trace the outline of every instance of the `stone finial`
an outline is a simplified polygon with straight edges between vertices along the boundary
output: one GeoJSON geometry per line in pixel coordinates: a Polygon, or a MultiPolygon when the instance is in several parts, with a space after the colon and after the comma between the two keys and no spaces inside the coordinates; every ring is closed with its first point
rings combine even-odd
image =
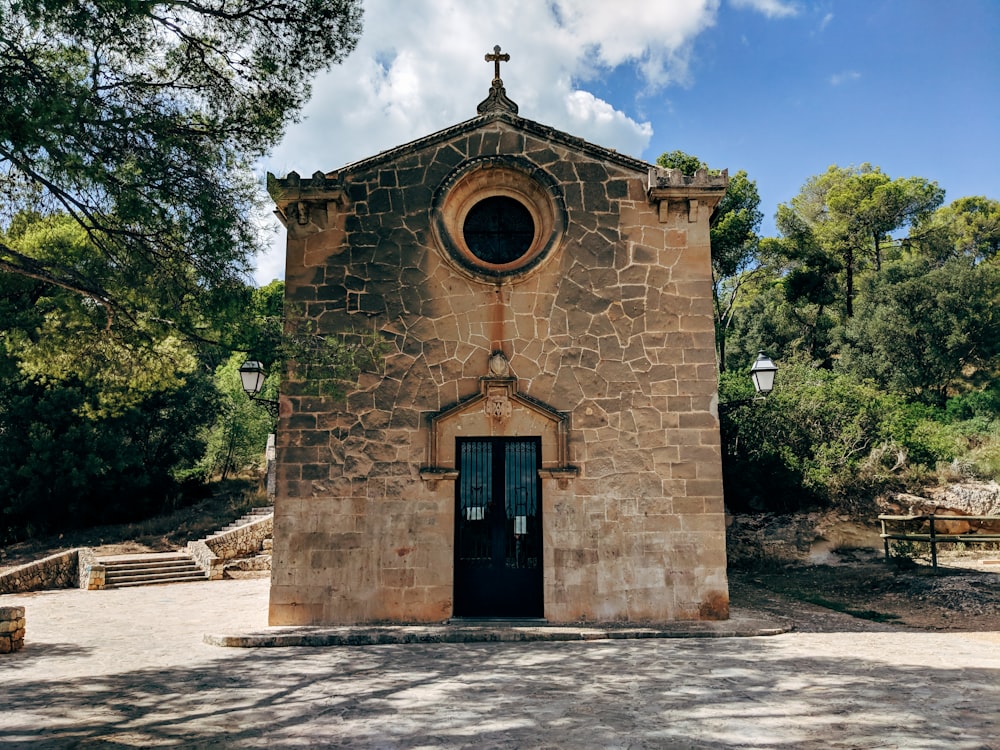
{"type": "Polygon", "coordinates": [[[518,105],[507,97],[500,74],[500,63],[509,61],[511,56],[507,53],[501,53],[501,47],[496,45],[492,54],[488,52],[485,56],[486,62],[493,62],[495,66],[494,75],[489,94],[477,107],[477,111],[480,115],[492,112],[507,112],[511,114],[518,114],[518,105]]]}

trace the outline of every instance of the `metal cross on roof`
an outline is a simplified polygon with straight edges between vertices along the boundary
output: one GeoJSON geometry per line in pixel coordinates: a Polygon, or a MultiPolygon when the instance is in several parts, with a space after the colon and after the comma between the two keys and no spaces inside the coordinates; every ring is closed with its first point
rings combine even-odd
{"type": "Polygon", "coordinates": [[[495,71],[494,80],[500,80],[500,63],[509,61],[511,56],[507,53],[501,54],[501,47],[496,45],[492,54],[488,53],[484,56],[487,62],[494,62],[495,66],[495,71]]]}

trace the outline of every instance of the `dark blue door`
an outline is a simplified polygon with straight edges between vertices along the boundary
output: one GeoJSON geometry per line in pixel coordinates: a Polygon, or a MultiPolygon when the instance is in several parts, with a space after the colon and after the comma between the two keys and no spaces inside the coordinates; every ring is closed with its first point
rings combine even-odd
{"type": "Polygon", "coordinates": [[[543,617],[540,479],[540,438],[478,438],[457,440],[459,477],[456,486],[456,509],[454,615],[466,617],[543,617]]]}

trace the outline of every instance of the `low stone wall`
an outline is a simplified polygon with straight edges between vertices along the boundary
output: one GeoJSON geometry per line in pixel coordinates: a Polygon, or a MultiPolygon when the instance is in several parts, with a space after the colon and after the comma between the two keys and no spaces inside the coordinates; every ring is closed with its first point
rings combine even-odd
{"type": "Polygon", "coordinates": [[[203,540],[188,543],[187,549],[197,563],[207,574],[210,580],[220,580],[224,574],[225,561],[255,555],[261,550],[264,540],[273,535],[273,514],[235,529],[210,536],[203,540]]]}
{"type": "Polygon", "coordinates": [[[88,548],[80,548],[78,559],[78,582],[79,588],[89,590],[99,590],[104,588],[106,571],[105,566],[99,562],[92,549],[88,548]]]}
{"type": "Polygon", "coordinates": [[[0,594],[8,594],[60,588],[73,588],[79,586],[78,565],[79,549],[73,549],[52,555],[37,561],[14,568],[0,575],[0,594]]]}
{"type": "Polygon", "coordinates": [[[204,539],[192,542],[188,542],[186,549],[196,563],[206,574],[209,580],[219,580],[223,578],[225,561],[218,557],[208,545],[204,539]]]}
{"type": "Polygon", "coordinates": [[[23,647],[26,625],[25,610],[23,606],[0,607],[0,654],[5,654],[17,651],[23,647]]]}

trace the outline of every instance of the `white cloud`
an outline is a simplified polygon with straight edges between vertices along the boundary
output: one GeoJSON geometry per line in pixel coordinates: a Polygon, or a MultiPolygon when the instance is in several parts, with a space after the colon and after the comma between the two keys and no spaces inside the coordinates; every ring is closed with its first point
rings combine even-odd
{"type": "MultiPolygon", "coordinates": [[[[498,43],[512,58],[500,68],[508,96],[519,104],[521,116],[561,129],[600,145],[638,157],[650,141],[653,131],[650,122],[641,122],[587,90],[587,84],[623,66],[632,66],[638,77],[637,89],[653,90],[689,81],[688,61],[693,40],[715,22],[720,0],[675,0],[651,3],[646,0],[552,0],[407,0],[368,0],[364,6],[364,29],[357,49],[342,63],[314,81],[312,101],[269,158],[263,160],[262,169],[282,176],[292,169],[306,176],[318,170],[328,171],[475,116],[477,104],[487,96],[494,69],[483,57],[498,43]]],[[[258,282],[267,283],[282,264],[283,249],[274,249],[259,263],[258,282]]]]}
{"type": "Polygon", "coordinates": [[[861,73],[851,70],[845,71],[830,76],[829,81],[830,85],[835,86],[839,86],[857,80],[861,78],[861,73]]]}
{"type": "Polygon", "coordinates": [[[793,3],[780,0],[730,0],[731,5],[736,8],[747,9],[754,10],[772,18],[779,18],[797,15],[799,11],[797,6],[793,3]]]}
{"type": "Polygon", "coordinates": [[[627,154],[638,154],[645,148],[653,134],[653,128],[649,122],[637,123],[604,101],[584,90],[576,90],[565,96],[565,104],[568,117],[575,122],[585,126],[591,134],[589,140],[600,145],[607,145],[613,140],[619,144],[617,148],[627,154]],[[629,134],[633,135],[630,143],[629,134]]]}

